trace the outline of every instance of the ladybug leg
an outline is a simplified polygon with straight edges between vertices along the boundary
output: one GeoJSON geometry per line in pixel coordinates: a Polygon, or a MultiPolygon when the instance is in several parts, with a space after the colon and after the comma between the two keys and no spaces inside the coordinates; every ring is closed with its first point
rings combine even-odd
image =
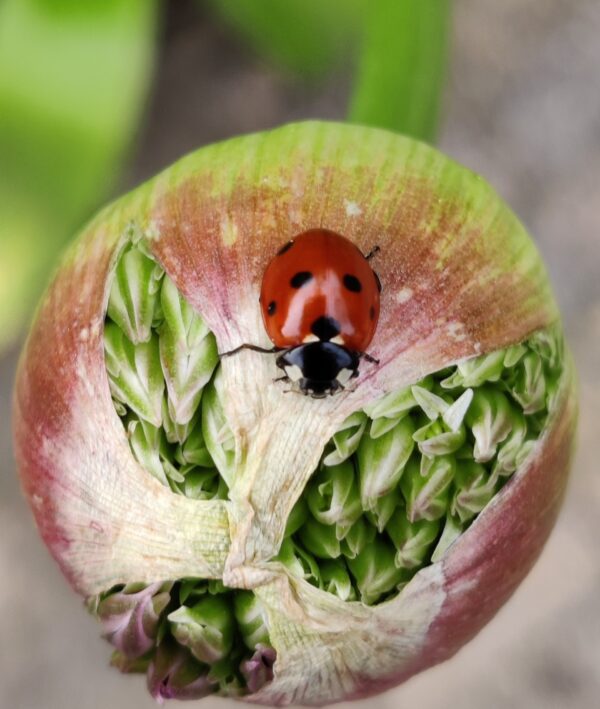
{"type": "Polygon", "coordinates": [[[290,393],[300,395],[300,394],[304,395],[308,395],[305,393],[301,392],[296,389],[292,388],[288,389],[282,390],[282,393],[290,393]]]}
{"type": "Polygon", "coordinates": [[[379,246],[375,245],[365,257],[365,259],[369,261],[370,260],[381,250],[379,246]]]}
{"type": "Polygon", "coordinates": [[[245,343],[227,352],[219,353],[219,357],[225,357],[230,356],[237,353],[242,350],[247,349],[258,352],[263,353],[275,353],[281,351],[286,348],[277,347],[275,346],[271,348],[262,348],[262,347],[246,343],[245,343]]]}
{"type": "Polygon", "coordinates": [[[367,362],[378,365],[380,364],[380,360],[376,358],[365,352],[361,352],[357,354],[360,358],[364,358],[367,362]]]}

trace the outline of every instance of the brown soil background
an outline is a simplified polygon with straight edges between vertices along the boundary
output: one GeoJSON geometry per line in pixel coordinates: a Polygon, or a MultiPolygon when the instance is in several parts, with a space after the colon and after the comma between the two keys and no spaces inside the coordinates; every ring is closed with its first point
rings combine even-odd
{"type": "MultiPolygon", "coordinates": [[[[376,699],[352,707],[418,707],[422,709],[597,709],[600,686],[600,496],[598,416],[600,407],[600,3],[596,0],[455,0],[452,56],[440,143],[443,150],[486,177],[515,210],[532,233],[548,265],[579,370],[581,401],[579,443],[568,495],[561,517],[540,561],[517,593],[480,635],[449,662],[376,699]]],[[[9,418],[11,392],[17,350],[0,359],[0,701],[1,709],[139,709],[157,706],[145,693],[143,678],[122,676],[107,667],[110,650],[39,541],[16,479],[11,449],[9,418]]],[[[307,117],[343,119],[349,80],[347,75],[336,76],[318,87],[304,86],[268,67],[240,45],[233,36],[186,0],[171,4],[162,31],[157,79],[122,191],[149,176],[193,148],[229,136],[307,117]]],[[[229,707],[234,703],[207,699],[203,707],[229,707]]]]}

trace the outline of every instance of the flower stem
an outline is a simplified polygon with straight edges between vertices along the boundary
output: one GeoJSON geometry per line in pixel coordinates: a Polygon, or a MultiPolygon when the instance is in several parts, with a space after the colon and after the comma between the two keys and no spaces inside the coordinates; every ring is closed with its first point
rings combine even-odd
{"type": "Polygon", "coordinates": [[[430,142],[435,140],[447,52],[447,42],[450,14],[448,0],[381,0],[371,5],[348,118],[351,122],[391,129],[430,142]]]}

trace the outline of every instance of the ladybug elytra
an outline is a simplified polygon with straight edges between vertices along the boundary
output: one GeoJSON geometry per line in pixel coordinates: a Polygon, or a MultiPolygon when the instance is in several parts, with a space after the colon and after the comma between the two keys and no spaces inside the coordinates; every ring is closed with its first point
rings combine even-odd
{"type": "Polygon", "coordinates": [[[285,373],[280,379],[296,382],[302,392],[320,398],[344,388],[347,382],[358,375],[360,358],[377,363],[366,351],[374,335],[379,315],[381,283],[367,260],[379,250],[377,246],[366,258],[352,242],[337,233],[324,229],[311,229],[291,239],[275,255],[264,272],[260,296],[260,303],[265,329],[274,346],[271,350],[245,344],[225,354],[229,355],[244,348],[265,352],[281,352],[275,363],[285,373]]]}

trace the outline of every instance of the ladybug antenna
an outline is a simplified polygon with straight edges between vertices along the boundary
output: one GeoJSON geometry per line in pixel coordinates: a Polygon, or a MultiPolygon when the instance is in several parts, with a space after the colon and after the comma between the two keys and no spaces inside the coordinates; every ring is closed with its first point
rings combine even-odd
{"type": "Polygon", "coordinates": [[[378,365],[380,364],[380,360],[365,352],[359,352],[358,354],[359,358],[364,358],[367,362],[378,365]]]}

